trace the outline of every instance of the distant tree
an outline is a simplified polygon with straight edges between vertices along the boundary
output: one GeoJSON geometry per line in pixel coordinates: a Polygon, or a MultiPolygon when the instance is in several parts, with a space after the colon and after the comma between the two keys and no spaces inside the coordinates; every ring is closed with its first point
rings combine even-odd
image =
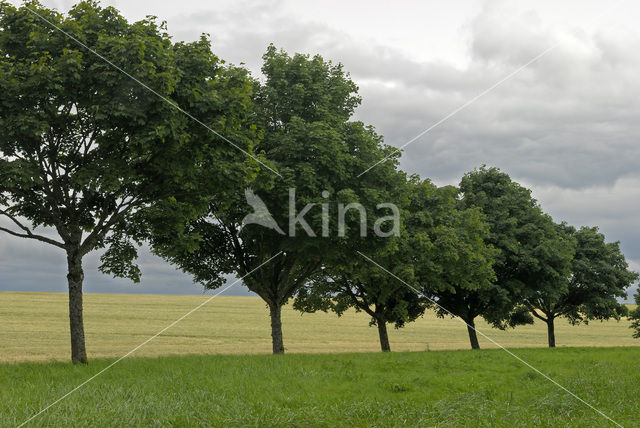
{"type": "MultiPolygon", "coordinates": [[[[300,290],[293,307],[304,312],[326,311],[330,310],[340,316],[351,307],[358,312],[363,311],[371,317],[370,325],[377,326],[381,350],[386,353],[391,350],[386,324],[394,324],[396,328],[401,328],[407,323],[415,320],[423,314],[426,306],[426,299],[369,261],[360,258],[347,261],[344,265],[330,268],[319,278],[300,290]]],[[[389,254],[374,257],[377,262],[384,266],[392,266],[392,272],[399,277],[410,278],[412,273],[409,269],[404,260],[399,266],[393,264],[399,253],[389,249],[389,254]]]]}
{"type": "MultiPolygon", "coordinates": [[[[297,291],[294,308],[303,312],[327,311],[331,310],[340,316],[350,308],[367,313],[371,318],[370,325],[377,325],[381,349],[384,352],[391,351],[386,324],[393,323],[397,329],[423,315],[426,300],[404,284],[359,255],[356,251],[366,251],[384,266],[388,266],[397,275],[411,281],[412,273],[409,259],[402,257],[407,255],[406,230],[401,237],[391,236],[383,240],[376,246],[342,246],[336,257],[323,260],[323,268],[306,285],[297,291]]],[[[399,186],[395,193],[394,202],[400,208],[406,205],[406,184],[403,172],[397,174],[403,181],[396,181],[399,186]]]]}
{"type": "Polygon", "coordinates": [[[493,267],[498,251],[485,241],[489,238],[489,227],[481,210],[476,207],[466,207],[461,204],[459,198],[459,190],[451,185],[439,189],[441,203],[435,205],[433,198],[428,196],[428,192],[419,192],[421,197],[413,207],[417,224],[429,225],[433,223],[426,216],[440,217],[440,224],[435,223],[434,247],[430,249],[425,249],[425,253],[430,255],[421,259],[414,265],[421,285],[422,293],[432,301],[436,301],[438,305],[431,305],[438,316],[443,317],[455,314],[465,321],[471,345],[474,349],[479,347],[475,326],[475,319],[478,315],[473,312],[474,308],[468,306],[468,296],[480,295],[482,291],[491,287],[495,277],[493,267]]]}
{"type": "Polygon", "coordinates": [[[360,258],[352,259],[347,255],[326,268],[319,279],[300,290],[294,305],[297,309],[309,312],[320,310],[331,310],[340,315],[352,307],[371,316],[370,325],[377,325],[382,352],[390,350],[386,324],[393,323],[397,329],[420,317],[438,292],[456,288],[477,288],[493,278],[492,263],[493,251],[484,245],[483,238],[488,229],[482,220],[482,215],[477,209],[461,210],[455,209],[457,189],[450,186],[438,188],[427,180],[421,181],[415,176],[404,186],[408,201],[404,202],[402,235],[389,239],[386,244],[367,256],[403,280],[406,284],[393,277],[370,261],[360,258]]]}
{"type": "Polygon", "coordinates": [[[567,280],[560,278],[554,283],[553,278],[543,286],[531,291],[525,299],[525,304],[533,316],[545,322],[548,328],[548,347],[555,347],[555,338],[554,319],[564,316],[574,325],[582,322],[586,323],[590,320],[604,320],[612,318],[618,320],[628,312],[627,307],[617,299],[626,297],[626,289],[638,278],[638,274],[628,270],[628,265],[619,247],[619,242],[606,243],[604,235],[598,231],[597,227],[583,227],[577,230],[573,227],[563,224],[558,226],[566,241],[572,241],[575,246],[575,254],[571,262],[571,270],[567,280]]]}
{"type": "MultiPolygon", "coordinates": [[[[265,155],[279,173],[280,178],[263,169],[249,185],[240,177],[229,196],[236,199],[229,205],[221,205],[215,197],[210,198],[207,211],[186,226],[183,234],[197,244],[197,248],[183,251],[175,245],[181,238],[159,233],[154,240],[154,250],[193,276],[195,280],[212,289],[222,286],[224,274],[232,273],[243,277],[244,284],[263,299],[268,307],[271,321],[272,350],[274,354],[284,353],[281,313],[282,308],[301,287],[318,273],[322,265],[344,253],[344,247],[374,245],[379,239],[371,235],[374,224],[373,211],[379,203],[393,201],[394,182],[402,178],[396,171],[397,162],[394,157],[358,180],[357,173],[391,153],[372,129],[350,119],[360,99],[357,95],[357,88],[340,66],[326,62],[319,56],[291,55],[270,46],[264,56],[262,71],[267,80],[262,84],[255,82],[253,120],[259,136],[254,150],[265,155]],[[336,221],[337,205],[358,202],[369,211],[365,225],[370,236],[360,239],[357,210],[349,210],[345,216],[346,226],[342,237],[336,221]],[[246,215],[253,219],[261,218],[261,224],[243,224],[246,215]],[[247,202],[254,204],[255,213],[247,202]]],[[[199,172],[206,177],[208,169],[204,168],[199,172]]]]}
{"type": "Polygon", "coordinates": [[[232,124],[233,120],[225,116],[228,100],[221,99],[220,75],[223,69],[218,58],[211,53],[209,41],[203,38],[193,43],[172,43],[163,26],[151,18],[130,24],[113,7],[101,8],[94,2],[79,2],[66,16],[30,0],[18,9],[5,2],[0,3],[0,206],[0,214],[7,222],[0,230],[17,237],[37,240],[64,250],[67,254],[71,351],[73,363],[87,363],[82,309],[83,257],[93,250],[106,248],[100,271],[138,281],[141,273],[134,263],[136,255],[135,241],[141,239],[142,213],[160,202],[167,208],[198,196],[193,187],[193,164],[205,162],[217,163],[221,168],[212,168],[212,181],[224,174],[225,159],[239,154],[235,149],[184,115],[167,101],[186,107],[193,115],[212,126],[232,124]],[[32,10],[152,88],[153,93],[36,16],[32,10]],[[53,228],[53,232],[39,231],[40,227],[53,228]]]}
{"type": "MultiPolygon", "coordinates": [[[[480,315],[497,328],[504,328],[533,322],[531,315],[521,305],[527,293],[550,284],[556,285],[559,278],[567,279],[573,247],[559,236],[550,218],[543,213],[528,189],[511,180],[509,176],[496,168],[488,168],[484,166],[465,175],[459,184],[462,195],[459,206],[464,209],[476,207],[482,210],[490,231],[485,240],[486,244],[498,250],[493,267],[496,280],[475,289],[464,288],[438,294],[438,301],[444,308],[462,317],[467,324],[472,349],[479,348],[474,321],[480,315]]],[[[446,311],[439,310],[439,315],[445,315],[446,311]]]]}

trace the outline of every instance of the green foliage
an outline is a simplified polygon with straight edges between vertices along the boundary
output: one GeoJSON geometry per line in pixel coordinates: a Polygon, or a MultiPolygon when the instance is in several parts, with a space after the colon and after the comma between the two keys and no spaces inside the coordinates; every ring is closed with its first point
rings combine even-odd
{"type": "MultiPolygon", "coordinates": [[[[162,24],[151,18],[130,24],[112,7],[102,8],[95,2],[82,2],[72,8],[66,16],[43,7],[38,2],[28,2],[20,9],[3,2],[0,8],[0,89],[3,95],[0,105],[0,199],[2,214],[13,220],[22,236],[41,240],[65,248],[80,246],[82,254],[112,243],[123,249],[125,234],[115,240],[105,239],[114,228],[135,230],[141,227],[139,211],[172,197],[185,200],[196,197],[192,164],[206,161],[222,165],[225,158],[243,156],[232,147],[187,117],[159,96],[185,108],[204,122],[229,129],[237,126],[231,110],[239,110],[247,95],[231,93],[223,81],[234,79],[233,70],[223,68],[217,57],[211,53],[209,41],[204,38],[192,43],[172,43],[162,24]],[[152,88],[156,95],[34,15],[26,9],[31,9],[152,88]],[[30,230],[39,226],[55,227],[61,241],[42,239],[30,230]],[[31,225],[18,225],[19,217],[28,219],[31,225]]],[[[103,259],[106,263],[125,264],[135,259],[130,242],[119,260],[116,247],[103,259]]],[[[105,265],[103,270],[137,279],[137,268],[110,267],[105,265]]],[[[211,169],[221,176],[227,171],[211,169]]]]}
{"type": "MultiPolygon", "coordinates": [[[[499,328],[532,322],[531,317],[518,307],[528,290],[535,290],[550,283],[550,279],[565,276],[569,266],[571,248],[559,240],[550,218],[544,215],[528,190],[511,180],[508,175],[495,168],[488,168],[484,166],[465,175],[459,184],[462,195],[459,205],[461,209],[477,208],[484,214],[489,230],[484,239],[487,245],[497,250],[494,263],[495,279],[490,282],[486,282],[475,288],[457,289],[452,292],[446,291],[438,295],[440,304],[472,325],[474,317],[481,316],[499,328]]],[[[445,315],[445,311],[439,310],[440,315],[445,315]]]]}
{"type": "Polygon", "coordinates": [[[137,252],[136,248],[132,242],[122,235],[118,234],[109,235],[105,240],[108,248],[100,258],[102,264],[98,267],[103,274],[110,274],[116,277],[124,278],[128,278],[139,284],[141,277],[141,272],[139,268],[135,263],[137,252]]]}
{"type": "Polygon", "coordinates": [[[349,308],[353,307],[370,315],[372,326],[391,322],[398,328],[418,318],[438,293],[486,286],[494,276],[491,266],[495,251],[485,245],[482,238],[487,235],[487,227],[478,209],[461,210],[456,207],[457,189],[449,186],[440,189],[428,180],[422,181],[413,176],[402,188],[401,193],[409,196],[403,207],[403,228],[400,236],[390,239],[374,252],[367,255],[409,285],[405,284],[368,260],[360,257],[352,259],[346,257],[333,265],[329,265],[314,282],[299,292],[294,306],[301,311],[331,310],[340,315],[349,308]]]}
{"type": "Polygon", "coordinates": [[[538,295],[539,309],[552,316],[565,316],[574,324],[591,320],[619,319],[627,314],[627,307],[623,304],[619,303],[617,299],[626,297],[626,289],[638,279],[638,274],[628,270],[628,265],[619,247],[619,242],[606,243],[604,235],[598,231],[598,227],[584,227],[577,229],[563,224],[561,226],[565,234],[575,242],[575,254],[571,263],[571,275],[569,279],[567,288],[551,295],[538,295]]]}
{"type": "MultiPolygon", "coordinates": [[[[532,322],[532,315],[552,325],[554,317],[565,316],[573,323],[622,317],[627,309],[616,301],[639,276],[629,269],[618,243],[607,243],[597,229],[554,224],[524,187],[496,168],[482,167],[463,176],[460,188],[440,187],[398,171],[398,156],[371,127],[351,119],[360,101],[355,84],[341,66],[317,56],[290,55],[270,45],[263,57],[264,83],[252,78],[243,67],[227,66],[213,54],[207,36],[191,43],[174,42],[154,16],[130,24],[115,9],[90,1],[80,2],[65,15],[29,0],[22,8],[0,1],[0,190],[0,213],[12,227],[0,226],[5,233],[47,243],[66,250],[76,283],[82,283],[81,258],[91,251],[104,248],[100,272],[140,281],[136,247],[149,238],[154,250],[210,289],[222,286],[226,274],[247,275],[277,255],[268,267],[248,276],[243,282],[274,309],[296,296],[296,307],[302,311],[331,310],[339,315],[352,306],[371,315],[373,324],[392,322],[398,328],[422,315],[431,300],[438,300],[437,315],[455,313],[470,324],[479,315],[499,328],[532,322]],[[372,234],[379,205],[390,201],[402,209],[401,235],[388,238],[372,234]],[[241,222],[251,210],[244,201],[247,188],[262,200],[284,232],[241,222]],[[357,202],[366,209],[365,237],[360,230],[360,213],[347,211],[345,234],[338,227],[338,206],[357,202]],[[308,204],[314,206],[305,217],[310,229],[288,224],[291,214],[308,204]],[[420,291],[421,296],[376,266],[356,255],[360,250],[420,291]],[[359,178],[359,173],[389,155],[389,159],[359,178]],[[53,228],[59,237],[35,231],[40,227],[53,228]],[[104,56],[136,79],[115,68],[98,55],[104,56]],[[46,23],[30,11],[35,11],[62,31],[46,23]],[[289,206],[294,188],[296,205],[289,206]]],[[[631,316],[640,321],[637,309],[631,316]]]]}
{"type": "Polygon", "coordinates": [[[484,213],[490,229],[486,242],[499,250],[495,265],[496,280],[491,286],[463,293],[440,295],[440,303],[469,322],[479,314],[499,328],[532,322],[531,315],[549,323],[550,346],[554,346],[553,319],[564,315],[573,323],[595,319],[619,318],[626,313],[626,307],[616,300],[626,295],[624,290],[637,279],[637,274],[630,272],[617,243],[607,244],[596,228],[582,228],[578,230],[565,224],[557,225],[542,211],[527,189],[514,182],[504,173],[495,168],[483,167],[465,175],[461,182],[462,206],[478,206],[484,213]]]}
{"type": "MultiPolygon", "coordinates": [[[[152,17],[130,24],[112,7],[103,8],[93,1],[81,1],[65,15],[42,6],[36,1],[29,1],[19,8],[0,1],[0,129],[0,215],[9,221],[10,227],[0,226],[0,231],[56,246],[67,251],[72,361],[86,364],[82,310],[83,256],[92,251],[107,247],[99,270],[139,282],[140,270],[135,264],[138,244],[149,227],[170,229],[194,214],[194,208],[202,204],[200,177],[195,175],[196,165],[211,164],[209,179],[218,182],[227,174],[249,175],[256,163],[214,133],[184,114],[181,107],[202,122],[226,132],[238,128],[244,107],[250,96],[243,72],[227,67],[211,52],[209,39],[203,37],[194,43],[172,43],[164,25],[152,17]],[[168,208],[176,215],[157,222],[159,210],[168,208]],[[36,231],[40,227],[53,228],[59,237],[36,231]]],[[[250,140],[240,138],[235,145],[251,152],[250,140]]],[[[218,184],[220,201],[226,189],[218,184]]]]}
{"type": "MultiPolygon", "coordinates": [[[[337,203],[359,202],[369,209],[368,228],[370,234],[374,220],[372,211],[378,203],[393,200],[396,184],[404,180],[404,176],[396,171],[396,161],[392,159],[360,181],[356,175],[370,164],[386,156],[390,151],[370,127],[349,120],[359,100],[355,85],[341,67],[325,61],[319,56],[289,55],[270,46],[264,56],[263,72],[267,80],[262,84],[255,83],[254,104],[250,113],[259,136],[254,149],[268,158],[281,177],[263,169],[250,182],[240,177],[233,182],[234,188],[229,194],[234,203],[222,206],[213,196],[209,201],[207,212],[188,224],[184,233],[196,246],[185,251],[175,247],[176,238],[169,236],[155,236],[154,249],[209,288],[219,287],[223,282],[223,275],[231,273],[244,276],[277,254],[281,254],[266,266],[243,280],[247,287],[261,297],[272,307],[281,307],[326,263],[343,255],[346,249],[362,245],[375,245],[376,237],[359,238],[356,218],[348,217],[345,236],[338,236],[337,203]],[[276,222],[285,234],[252,223],[243,228],[242,219],[252,211],[245,201],[245,191],[247,187],[264,202],[276,222]],[[288,222],[291,209],[297,213],[307,204],[315,204],[306,217],[312,237],[299,225],[290,231],[288,222]],[[322,204],[327,204],[331,221],[323,234],[322,204]],[[296,207],[290,207],[290,189],[295,189],[296,207]]],[[[208,171],[206,166],[199,171],[207,177],[208,171]]]]}
{"type": "Polygon", "coordinates": [[[421,182],[414,178],[411,184],[411,200],[408,217],[406,221],[409,244],[407,254],[413,265],[417,281],[423,294],[432,298],[440,298],[442,293],[453,292],[457,290],[472,290],[488,286],[495,277],[492,266],[497,252],[490,245],[486,245],[484,241],[489,231],[483,213],[475,207],[467,208],[460,206],[458,199],[458,189],[452,186],[438,188],[427,180],[421,182]]]}
{"type": "Polygon", "coordinates": [[[605,237],[595,228],[582,227],[578,230],[565,224],[560,224],[557,228],[562,238],[574,246],[569,273],[566,278],[558,277],[554,282],[553,278],[543,287],[529,291],[523,298],[524,305],[530,310],[532,315],[546,322],[549,327],[549,346],[555,346],[554,319],[564,315],[573,325],[595,319],[603,321],[612,318],[618,320],[628,312],[627,306],[618,302],[618,298],[626,297],[626,289],[639,278],[637,273],[628,270],[628,265],[619,247],[619,243],[605,243],[605,237]]]}
{"type": "Polygon", "coordinates": [[[629,312],[629,317],[632,322],[630,328],[634,329],[633,334],[633,338],[640,338],[640,292],[636,292],[635,297],[636,308],[629,312]]]}

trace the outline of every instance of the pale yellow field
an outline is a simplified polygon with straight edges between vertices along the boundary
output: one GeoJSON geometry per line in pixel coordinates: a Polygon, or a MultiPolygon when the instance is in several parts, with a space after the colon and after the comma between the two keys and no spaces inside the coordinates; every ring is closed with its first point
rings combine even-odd
{"type": "MultiPolygon", "coordinates": [[[[137,351],[134,355],[143,356],[182,354],[270,353],[271,348],[268,312],[261,299],[252,297],[217,297],[137,351]]],[[[89,357],[114,357],[123,355],[210,297],[208,296],[179,296],[100,294],[85,294],[85,327],[89,357]]],[[[66,360],[70,358],[68,331],[67,296],[63,293],[0,292],[0,362],[13,362],[27,360],[66,360]]],[[[348,312],[340,318],[331,313],[301,314],[288,307],[283,312],[283,327],[286,351],[291,353],[366,352],[379,350],[376,327],[368,327],[369,316],[362,313],[348,312]]],[[[457,319],[438,319],[431,311],[425,317],[399,330],[389,328],[392,351],[415,351],[469,348],[466,327],[457,319]]],[[[596,322],[575,327],[560,319],[556,327],[557,346],[640,346],[640,340],[632,339],[628,321],[596,322]]],[[[546,326],[540,323],[505,331],[494,330],[478,319],[478,329],[506,347],[546,346],[546,326]]],[[[496,347],[480,336],[481,348],[496,347]]]]}

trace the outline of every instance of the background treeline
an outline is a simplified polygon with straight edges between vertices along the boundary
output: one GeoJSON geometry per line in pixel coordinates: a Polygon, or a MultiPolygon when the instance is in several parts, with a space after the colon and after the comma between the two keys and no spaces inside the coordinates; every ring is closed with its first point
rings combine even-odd
{"type": "MultiPolygon", "coordinates": [[[[401,327],[433,309],[441,316],[458,315],[467,323],[471,347],[479,347],[473,322],[480,316],[501,330],[540,319],[548,325],[549,346],[555,346],[554,319],[563,316],[576,323],[627,316],[627,308],[618,302],[638,277],[630,271],[617,243],[608,243],[596,227],[577,228],[551,220],[527,190],[498,169],[483,166],[464,175],[458,186],[438,187],[429,180],[406,174],[398,168],[398,155],[372,127],[351,118],[360,101],[355,84],[341,67],[318,56],[290,55],[270,45],[263,57],[262,77],[256,78],[243,68],[226,64],[212,53],[208,37],[189,43],[171,41],[165,26],[153,17],[130,24],[114,8],[103,8],[94,2],[81,2],[64,15],[31,1],[18,8],[0,1],[0,214],[5,220],[0,231],[60,247],[67,254],[72,362],[87,363],[82,312],[83,257],[91,251],[104,250],[100,271],[139,282],[140,272],[135,263],[138,245],[148,241],[154,252],[193,276],[194,280],[213,290],[222,286],[228,273],[243,277],[244,285],[263,299],[270,313],[274,354],[285,352],[280,309],[291,300],[300,311],[333,311],[339,315],[350,308],[368,313],[379,332],[382,351],[390,350],[386,326],[401,327]],[[255,225],[242,226],[242,220],[251,210],[245,199],[245,188],[261,198],[285,233],[255,225]],[[400,234],[390,234],[393,223],[378,220],[391,212],[384,205],[392,202],[401,211],[400,234]],[[309,227],[289,226],[290,209],[297,213],[307,204],[316,204],[304,217],[309,227]],[[337,206],[353,203],[365,208],[347,210],[344,230],[337,228],[337,206]],[[295,189],[296,207],[290,207],[290,189],[295,189]],[[55,232],[36,233],[42,225],[55,232]],[[386,158],[382,163],[361,175],[368,167],[386,158]],[[364,233],[360,221],[366,217],[364,233]]],[[[640,320],[632,325],[640,335],[640,320]]]]}

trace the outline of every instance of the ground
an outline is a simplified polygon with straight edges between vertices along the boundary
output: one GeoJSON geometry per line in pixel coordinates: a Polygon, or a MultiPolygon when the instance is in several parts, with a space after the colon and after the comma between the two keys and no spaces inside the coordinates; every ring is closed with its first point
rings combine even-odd
{"type": "MultiPolygon", "coordinates": [[[[66,296],[59,293],[0,293],[0,426],[17,426],[29,420],[27,426],[75,427],[166,426],[293,426],[297,427],[338,426],[536,427],[541,426],[611,426],[640,427],[640,348],[631,335],[627,320],[574,327],[559,321],[557,336],[560,348],[547,350],[544,326],[538,324],[504,332],[492,330],[480,322],[479,328],[590,405],[581,401],[501,349],[467,350],[466,328],[457,320],[439,319],[430,314],[407,328],[389,331],[393,350],[402,352],[380,353],[375,328],[369,328],[367,316],[350,312],[339,318],[331,314],[298,314],[288,307],[283,316],[287,355],[271,356],[266,308],[256,297],[219,297],[129,357],[122,360],[35,418],[28,419],[116,361],[120,357],[209,297],[203,296],[85,295],[85,313],[90,365],[74,366],[69,363],[66,296]]],[[[488,349],[492,345],[481,337],[481,345],[488,349]]]]}

